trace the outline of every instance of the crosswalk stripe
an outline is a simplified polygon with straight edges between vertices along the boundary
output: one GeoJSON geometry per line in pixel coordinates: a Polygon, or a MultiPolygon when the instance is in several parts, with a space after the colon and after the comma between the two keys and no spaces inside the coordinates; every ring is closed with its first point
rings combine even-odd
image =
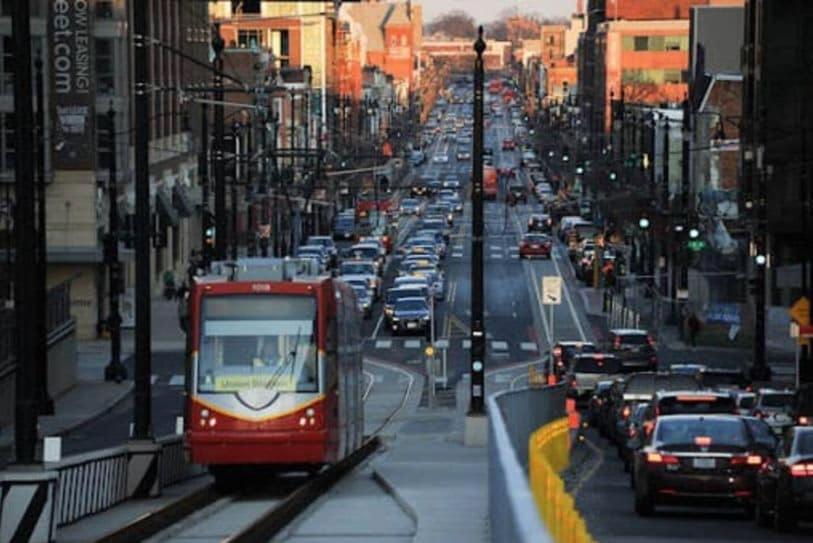
{"type": "Polygon", "coordinates": [[[451,257],[452,256],[454,258],[462,258],[463,256],[463,254],[461,253],[452,253],[451,257]]]}
{"type": "Polygon", "coordinates": [[[155,374],[152,374],[151,377],[151,384],[154,386],[159,379],[159,376],[155,374]]]}
{"type": "Polygon", "coordinates": [[[463,349],[470,349],[471,347],[471,340],[469,339],[465,339],[462,341],[462,345],[463,349]]]}
{"type": "Polygon", "coordinates": [[[437,341],[436,339],[434,346],[439,349],[445,349],[449,348],[450,343],[448,339],[438,339],[437,341]]]}
{"type": "Polygon", "coordinates": [[[539,349],[538,345],[534,342],[524,342],[520,343],[520,349],[524,351],[539,351],[539,349]]]}
{"type": "Polygon", "coordinates": [[[392,344],[392,340],[377,340],[374,346],[378,349],[387,349],[391,348],[392,344]]]}
{"type": "Polygon", "coordinates": [[[170,378],[169,382],[169,386],[184,386],[185,384],[185,376],[183,375],[174,375],[170,378]]]}
{"type": "Polygon", "coordinates": [[[409,340],[405,340],[404,343],[404,348],[411,349],[416,349],[421,347],[421,340],[413,339],[409,340]]]}
{"type": "Polygon", "coordinates": [[[492,349],[496,351],[503,351],[508,350],[508,343],[504,341],[492,341],[492,349]]]}

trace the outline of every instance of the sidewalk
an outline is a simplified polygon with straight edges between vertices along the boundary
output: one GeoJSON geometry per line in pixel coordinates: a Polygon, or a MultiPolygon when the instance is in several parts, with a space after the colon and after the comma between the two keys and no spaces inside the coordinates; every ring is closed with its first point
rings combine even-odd
{"type": "MultiPolygon", "coordinates": [[[[133,329],[124,329],[122,333],[122,362],[127,366],[129,379],[119,383],[104,381],[104,370],[110,360],[110,341],[106,339],[83,340],[76,343],[77,383],[61,396],[54,398],[54,415],[39,417],[39,433],[41,437],[64,435],[104,415],[128,397],[133,389],[132,373],[133,329]]],[[[176,302],[154,297],[152,304],[152,351],[183,351],[185,344],[185,339],[178,326],[176,302]]],[[[0,429],[0,469],[9,462],[13,454],[14,426],[0,429]]]]}
{"type": "Polygon", "coordinates": [[[468,381],[464,379],[457,384],[457,407],[429,409],[421,407],[397,418],[400,422],[392,437],[386,441],[386,451],[372,460],[368,466],[342,481],[324,498],[312,506],[277,540],[295,543],[314,541],[357,541],[363,538],[384,542],[413,542],[430,543],[490,541],[488,522],[488,472],[487,449],[463,447],[463,427],[468,399],[468,381]]]}
{"type": "MultiPolygon", "coordinates": [[[[750,363],[752,353],[750,349],[741,347],[728,347],[700,345],[692,347],[680,339],[677,325],[663,325],[659,331],[658,338],[659,356],[668,363],[689,361],[699,363],[717,362],[727,366],[734,362],[741,364],[745,362],[750,363]]],[[[776,380],[784,384],[788,381],[787,376],[795,374],[795,351],[789,346],[787,341],[776,339],[776,325],[768,332],[767,347],[767,356],[776,380]]],[[[582,287],[578,290],[588,316],[594,329],[600,330],[603,336],[607,331],[606,316],[602,311],[604,289],[597,289],[589,287],[582,287]]]]}

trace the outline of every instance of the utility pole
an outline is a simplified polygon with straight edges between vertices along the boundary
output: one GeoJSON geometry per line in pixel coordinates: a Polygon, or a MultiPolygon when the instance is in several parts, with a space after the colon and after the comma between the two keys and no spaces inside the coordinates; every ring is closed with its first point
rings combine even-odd
{"type": "MultiPolygon", "coordinates": [[[[681,187],[680,210],[681,217],[684,227],[684,232],[688,232],[690,227],[689,223],[690,209],[690,163],[692,118],[692,109],[690,100],[687,96],[683,102],[681,170],[681,187]]],[[[686,294],[686,303],[688,303],[688,249],[684,240],[679,246],[680,266],[677,288],[679,293],[682,289],[686,294]]],[[[679,330],[683,330],[682,322],[679,322],[679,330]]]]}
{"type": "Polygon", "coordinates": [[[213,227],[210,220],[209,201],[210,180],[209,179],[209,146],[208,123],[208,105],[204,101],[201,105],[201,144],[199,154],[199,175],[202,194],[201,211],[201,253],[204,269],[208,271],[212,259],[209,230],[213,227]]]}
{"type": "Polygon", "coordinates": [[[48,365],[47,292],[47,246],[46,205],[45,151],[44,88],[42,54],[38,52],[35,62],[36,76],[36,115],[37,137],[36,143],[37,153],[37,199],[38,203],[37,212],[37,248],[38,256],[37,267],[38,299],[37,308],[39,312],[37,329],[38,345],[37,383],[40,415],[54,415],[54,403],[48,392],[48,365]]]}
{"type": "Polygon", "coordinates": [[[119,237],[119,229],[116,158],[115,113],[111,102],[107,115],[108,121],[109,138],[108,143],[110,156],[108,190],[109,220],[108,233],[105,240],[106,249],[105,254],[105,259],[108,266],[109,282],[109,307],[108,326],[111,342],[111,360],[105,368],[105,380],[120,382],[127,378],[127,370],[121,361],[121,320],[119,308],[119,296],[122,291],[122,274],[118,251],[119,237]]]}
{"type": "Polygon", "coordinates": [[[230,206],[231,210],[230,217],[231,221],[230,230],[231,259],[236,261],[238,257],[238,250],[237,215],[238,207],[237,205],[238,191],[237,187],[238,179],[242,177],[241,156],[244,151],[241,140],[241,125],[236,121],[232,126],[232,133],[234,144],[234,174],[231,179],[230,190],[230,206]]]}
{"type": "Polygon", "coordinates": [[[215,75],[214,80],[214,98],[215,102],[214,109],[214,149],[215,172],[215,253],[214,258],[221,261],[226,259],[227,229],[228,231],[226,212],[226,188],[224,154],[224,107],[223,76],[222,78],[223,62],[222,55],[224,43],[220,33],[220,23],[215,23],[213,28],[212,47],[215,55],[214,62],[215,75]]]}
{"type": "Polygon", "coordinates": [[[151,232],[149,166],[150,91],[147,10],[133,6],[133,32],[135,88],[134,99],[135,142],[135,208],[136,312],[135,352],[135,378],[133,438],[137,440],[152,440],[151,407],[151,256],[150,242],[151,232]]]}
{"type": "Polygon", "coordinates": [[[16,0],[12,16],[12,28],[15,53],[14,101],[15,106],[15,193],[16,201],[14,210],[15,258],[14,264],[15,276],[16,355],[15,422],[15,451],[17,464],[34,464],[37,438],[37,416],[38,410],[36,374],[35,364],[38,353],[36,332],[38,313],[37,277],[30,272],[36,268],[35,192],[33,163],[33,123],[32,98],[30,13],[28,0],[16,0]]]}
{"type": "Polygon", "coordinates": [[[474,70],[474,114],[472,190],[472,264],[471,273],[472,277],[471,296],[471,343],[470,354],[471,394],[468,415],[484,415],[484,363],[486,354],[484,316],[483,238],[484,234],[483,169],[484,131],[483,118],[483,98],[484,76],[483,53],[486,47],[483,37],[483,29],[481,25],[478,29],[478,38],[474,45],[476,56],[474,70]]]}

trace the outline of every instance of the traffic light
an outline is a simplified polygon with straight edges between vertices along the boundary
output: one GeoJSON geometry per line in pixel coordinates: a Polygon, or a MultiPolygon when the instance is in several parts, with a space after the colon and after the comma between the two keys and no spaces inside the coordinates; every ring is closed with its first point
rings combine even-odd
{"type": "Polygon", "coordinates": [[[609,180],[612,182],[616,182],[617,180],[617,176],[616,172],[612,171],[609,174],[609,180]]]}
{"type": "Polygon", "coordinates": [[[650,224],[650,220],[646,217],[641,217],[639,220],[639,228],[644,231],[649,229],[650,224]]]}

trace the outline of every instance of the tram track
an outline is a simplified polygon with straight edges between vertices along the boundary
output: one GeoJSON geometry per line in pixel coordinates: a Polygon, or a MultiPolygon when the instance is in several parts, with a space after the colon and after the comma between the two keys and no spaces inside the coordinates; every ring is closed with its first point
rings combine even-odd
{"type": "MultiPolygon", "coordinates": [[[[375,453],[381,446],[379,435],[406,406],[414,386],[415,377],[410,372],[386,363],[365,360],[366,364],[389,369],[409,377],[399,401],[381,421],[371,435],[367,436],[362,446],[340,462],[324,469],[314,476],[293,473],[265,478],[235,492],[223,492],[212,482],[170,503],[142,516],[96,540],[95,543],[131,543],[147,541],[154,543],[164,542],[217,541],[232,543],[268,542],[343,477],[375,453]]],[[[370,384],[365,392],[365,399],[373,391],[375,379],[371,379],[370,384]]]]}

